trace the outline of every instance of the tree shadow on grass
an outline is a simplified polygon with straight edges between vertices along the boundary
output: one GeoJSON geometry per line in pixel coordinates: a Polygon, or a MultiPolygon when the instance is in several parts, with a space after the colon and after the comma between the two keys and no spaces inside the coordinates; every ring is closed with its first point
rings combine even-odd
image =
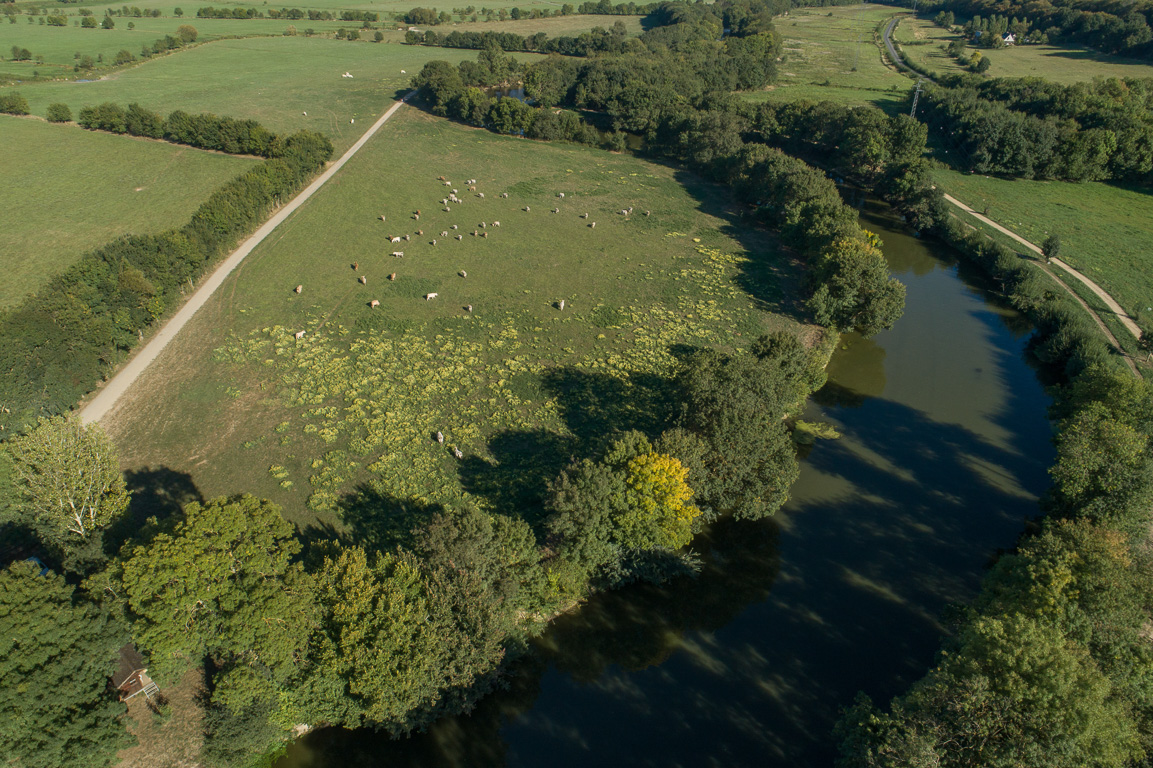
{"type": "Polygon", "coordinates": [[[165,466],[145,467],[124,472],[126,485],[131,497],[127,511],[121,518],[108,528],[104,535],[104,553],[111,557],[127,543],[141,544],[182,517],[184,506],[192,502],[204,503],[205,499],[190,475],[165,466]],[[159,525],[151,525],[149,520],[155,520],[159,525]]]}
{"type": "MultiPolygon", "coordinates": [[[[348,529],[347,533],[328,537],[363,547],[367,551],[388,551],[398,546],[410,548],[413,541],[413,530],[425,523],[434,515],[445,510],[441,504],[428,504],[412,499],[402,499],[383,492],[369,483],[361,483],[350,493],[343,496],[338,503],[338,513],[348,529]]],[[[335,529],[329,527],[328,531],[335,533],[335,529]]],[[[321,531],[318,540],[327,531],[321,531]]]]}
{"type": "Polygon", "coordinates": [[[493,436],[488,443],[489,458],[470,456],[460,462],[458,472],[462,487],[466,492],[485,498],[496,512],[523,519],[535,528],[544,520],[543,503],[548,485],[578,454],[578,441],[571,437],[540,429],[528,431],[504,431],[493,436]]]}

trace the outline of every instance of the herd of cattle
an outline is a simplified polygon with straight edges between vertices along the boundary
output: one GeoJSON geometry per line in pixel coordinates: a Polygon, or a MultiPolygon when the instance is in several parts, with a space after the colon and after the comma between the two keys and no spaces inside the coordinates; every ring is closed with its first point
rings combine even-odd
{"type": "MultiPolygon", "coordinates": [[[[451,189],[449,194],[439,200],[443,213],[451,213],[454,205],[459,207],[467,201],[446,177],[441,176],[437,179],[442,185],[451,189]]],[[[473,237],[489,238],[489,227],[498,228],[502,225],[500,221],[481,221],[471,233],[473,237]]],[[[398,244],[404,242],[411,242],[413,235],[420,237],[424,235],[424,229],[417,229],[412,233],[389,236],[390,244],[398,244]]],[[[465,183],[467,191],[474,194],[476,199],[484,200],[485,196],[483,192],[477,191],[477,179],[468,179],[465,183]]],[[[440,238],[449,238],[451,231],[460,229],[458,224],[454,224],[439,233],[440,238]]],[[[617,212],[627,219],[632,213],[634,208],[630,207],[617,212]]],[[[380,306],[379,299],[373,299],[367,302],[368,308],[373,309],[380,306]]],[[[412,221],[420,221],[422,213],[419,209],[412,212],[411,217],[412,221]]],[[[405,257],[405,250],[391,251],[391,257],[400,258],[405,257]]],[[[426,301],[438,298],[437,291],[423,294],[426,301]]],[[[357,280],[360,285],[367,286],[367,276],[359,275],[357,280]]],[[[552,305],[563,311],[565,304],[563,300],[552,305]]],[[[302,294],[303,285],[297,285],[294,289],[294,294],[302,294]]],[[[439,239],[433,238],[427,241],[430,246],[437,246],[439,239]]],[[[467,314],[474,310],[470,303],[462,308],[467,314]]],[[[353,262],[350,266],[353,271],[359,271],[359,262],[353,262]]],[[[300,330],[294,334],[296,339],[302,339],[305,332],[300,330]]],[[[394,272],[388,275],[388,280],[395,281],[398,275],[394,272]]],[[[384,223],[389,219],[385,213],[377,218],[384,223]]],[[[455,234],[455,241],[463,241],[464,234],[455,234]]],[[[589,212],[579,214],[581,219],[589,220],[589,212]]],[[[467,277],[467,272],[461,269],[457,274],[463,278],[467,277]]],[[[559,200],[565,200],[565,193],[560,192],[556,195],[559,200]]],[[[591,221],[586,225],[591,229],[595,229],[596,221],[591,221]]],[[[502,192],[500,198],[505,199],[509,198],[509,192],[502,192]]],[[[558,215],[561,211],[559,207],[554,207],[551,212],[558,215]]],[[[525,205],[522,210],[527,213],[531,211],[531,206],[525,205]]],[[[651,211],[644,211],[644,216],[649,216],[651,211]]]]}

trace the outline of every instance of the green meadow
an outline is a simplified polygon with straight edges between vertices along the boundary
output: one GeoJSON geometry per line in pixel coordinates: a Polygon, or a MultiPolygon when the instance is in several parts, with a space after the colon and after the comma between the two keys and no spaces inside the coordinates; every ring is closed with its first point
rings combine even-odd
{"type": "Polygon", "coordinates": [[[78,259],[81,254],[123,234],[144,234],[182,225],[210,193],[258,161],[158,142],[85,131],[73,125],[56,125],[37,120],[0,115],[0,154],[4,159],[4,184],[0,185],[0,210],[4,210],[4,226],[0,228],[0,262],[5,278],[0,284],[0,308],[11,306],[78,259]]]}
{"type": "Polygon", "coordinates": [[[682,350],[698,345],[740,346],[767,330],[799,327],[787,318],[794,271],[769,234],[743,226],[723,190],[669,167],[582,146],[539,143],[463,127],[405,106],[337,176],[255,251],[105,422],[129,471],[162,467],[188,474],[205,495],[247,491],[276,500],[298,525],[355,525],[368,519],[411,527],[407,514],[423,505],[467,496],[485,507],[520,512],[573,455],[586,455],[616,428],[645,427],[667,417],[666,379],[682,350]],[[466,202],[441,206],[454,187],[466,202]]]}
{"type": "Polygon", "coordinates": [[[1061,241],[1061,258],[1099,283],[1130,313],[1149,312],[1148,307],[1153,307],[1153,206],[1153,196],[1144,191],[1103,183],[1073,183],[1054,181],[1010,180],[939,169],[933,171],[934,179],[942,189],[979,212],[987,209],[989,217],[1038,245],[1050,234],[1057,234],[1061,241]]]}
{"type": "Polygon", "coordinates": [[[223,40],[147,61],[95,82],[45,82],[24,84],[15,88],[28,99],[32,113],[43,116],[51,102],[67,103],[75,115],[81,107],[109,101],[124,105],[134,102],[165,115],[175,109],[256,120],[275,132],[291,133],[305,128],[327,134],[340,154],[360,137],[370,122],[390,107],[397,92],[408,87],[413,75],[429,60],[442,59],[455,63],[476,57],[476,51],[298,37],[271,37],[223,40]],[[353,78],[341,77],[347,71],[353,78]]]}
{"type": "MultiPolygon", "coordinates": [[[[1082,48],[1072,48],[1049,45],[1018,45],[996,50],[966,47],[967,55],[978,49],[993,62],[986,75],[990,77],[1040,77],[1054,82],[1066,84],[1091,80],[1096,77],[1119,77],[1142,78],[1153,77],[1153,65],[1136,60],[1113,56],[1082,48]]],[[[929,19],[905,18],[901,20],[894,33],[894,39],[901,44],[902,54],[910,61],[928,70],[947,74],[969,71],[944,52],[944,47],[960,36],[933,24],[929,19]]]]}
{"type": "Polygon", "coordinates": [[[743,95],[750,100],[793,101],[803,99],[815,101],[834,101],[846,104],[871,104],[890,111],[900,109],[913,83],[906,77],[885,65],[881,55],[877,26],[903,10],[892,6],[867,4],[863,5],[795,9],[773,20],[784,42],[784,59],[779,65],[779,82],[764,91],[743,95]]]}

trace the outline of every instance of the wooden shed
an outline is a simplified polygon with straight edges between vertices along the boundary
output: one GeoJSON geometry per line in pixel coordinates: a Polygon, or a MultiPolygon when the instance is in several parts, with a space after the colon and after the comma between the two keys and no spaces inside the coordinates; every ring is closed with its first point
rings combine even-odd
{"type": "Polygon", "coordinates": [[[137,695],[143,693],[150,701],[159,691],[158,687],[152,679],[147,676],[143,659],[133,644],[127,643],[119,650],[118,664],[112,680],[113,685],[119,693],[121,701],[127,701],[137,695]]]}

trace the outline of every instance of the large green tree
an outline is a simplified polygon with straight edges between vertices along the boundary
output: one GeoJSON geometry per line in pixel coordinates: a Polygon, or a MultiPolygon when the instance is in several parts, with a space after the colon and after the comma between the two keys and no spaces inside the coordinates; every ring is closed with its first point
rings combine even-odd
{"type": "Polygon", "coordinates": [[[52,573],[41,574],[40,565],[23,560],[0,572],[0,686],[0,763],[21,768],[100,767],[114,762],[116,751],[132,743],[121,720],[125,706],[107,691],[118,648],[128,640],[128,628],[75,593],[62,576],[52,573]]]}
{"type": "Polygon", "coordinates": [[[67,554],[83,555],[99,549],[102,531],[126,511],[129,499],[115,449],[111,441],[98,425],[86,425],[74,417],[59,416],[41,420],[33,431],[12,441],[10,447],[13,471],[23,498],[17,509],[22,518],[34,528],[45,543],[67,554]]]}
{"type": "Polygon", "coordinates": [[[864,236],[839,239],[823,251],[813,270],[812,277],[814,292],[809,301],[809,306],[819,323],[845,331],[855,331],[867,337],[889,328],[902,316],[905,300],[905,286],[890,275],[887,265],[880,250],[864,236]]]}
{"type": "Polygon", "coordinates": [[[271,696],[296,673],[317,615],[312,580],[293,559],[301,548],[291,524],[282,518],[276,504],[247,495],[186,505],[184,518],[171,533],[160,533],[148,545],[137,547],[123,565],[120,577],[130,610],[135,614],[134,633],[138,645],[151,652],[155,675],[171,680],[187,668],[211,659],[221,672],[215,681],[214,701],[236,710],[251,704],[254,700],[271,696]]]}

